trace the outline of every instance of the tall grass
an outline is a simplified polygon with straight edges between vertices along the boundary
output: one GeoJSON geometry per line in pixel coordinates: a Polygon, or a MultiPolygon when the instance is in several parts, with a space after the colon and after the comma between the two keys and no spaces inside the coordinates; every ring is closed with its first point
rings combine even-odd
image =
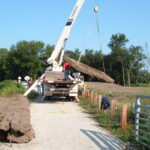
{"type": "Polygon", "coordinates": [[[6,80],[2,82],[0,82],[0,97],[4,97],[7,96],[19,93],[24,93],[25,89],[21,84],[15,82],[15,81],[10,80],[6,80]]]}

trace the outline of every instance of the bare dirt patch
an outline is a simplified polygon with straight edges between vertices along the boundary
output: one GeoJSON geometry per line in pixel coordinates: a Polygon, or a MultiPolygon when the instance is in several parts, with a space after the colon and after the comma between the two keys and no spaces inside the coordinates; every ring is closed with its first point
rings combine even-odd
{"type": "Polygon", "coordinates": [[[0,140],[7,140],[12,142],[23,143],[29,142],[34,136],[33,134],[33,130],[30,121],[30,116],[29,105],[28,101],[24,96],[20,94],[21,95],[16,95],[8,97],[2,98],[0,98],[0,140]]]}
{"type": "Polygon", "coordinates": [[[134,87],[122,86],[115,84],[111,83],[95,82],[86,82],[86,83],[89,89],[90,88],[94,88],[102,90],[102,91],[112,93],[112,92],[125,93],[129,93],[134,95],[136,94],[140,95],[141,94],[145,94],[150,93],[149,90],[150,92],[150,87],[134,87]]]}

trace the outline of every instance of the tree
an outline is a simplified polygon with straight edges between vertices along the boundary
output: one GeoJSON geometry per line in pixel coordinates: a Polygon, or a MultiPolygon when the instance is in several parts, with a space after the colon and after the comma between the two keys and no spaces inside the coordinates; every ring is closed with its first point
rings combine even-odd
{"type": "Polygon", "coordinates": [[[125,34],[117,33],[118,34],[113,34],[109,43],[108,46],[112,51],[114,50],[115,52],[116,48],[124,48],[126,44],[129,40],[126,38],[125,34]]]}
{"type": "Polygon", "coordinates": [[[43,49],[42,50],[40,53],[39,57],[41,61],[42,65],[41,63],[43,70],[44,70],[48,64],[47,61],[47,60],[51,55],[54,49],[54,45],[47,44],[49,45],[45,45],[47,46],[43,49]]]}
{"type": "Polygon", "coordinates": [[[6,65],[6,61],[8,54],[8,50],[4,48],[0,48],[0,81],[7,79],[6,78],[6,69],[7,69],[6,65]]]}
{"type": "Polygon", "coordinates": [[[74,51],[69,50],[65,51],[65,55],[67,55],[67,56],[76,60],[79,60],[79,58],[81,54],[80,50],[79,49],[75,49],[74,51]]]}
{"type": "Polygon", "coordinates": [[[86,49],[84,55],[82,57],[81,61],[87,65],[88,65],[96,69],[103,70],[103,63],[102,65],[103,56],[102,51],[95,51],[92,49],[86,49]]]}
{"type": "MultiPolygon", "coordinates": [[[[82,57],[81,61],[85,64],[96,69],[103,71],[104,67],[103,69],[103,55],[102,51],[95,51],[92,49],[86,49],[84,55],[82,57]]],[[[94,79],[90,77],[86,75],[85,75],[86,80],[88,80],[92,81],[94,79]]]]}
{"type": "MultiPolygon", "coordinates": [[[[124,65],[126,61],[127,53],[126,47],[125,47],[127,42],[129,41],[124,34],[123,34],[117,33],[119,34],[113,34],[109,43],[108,46],[112,51],[111,54],[112,60],[112,62],[113,60],[112,65],[116,67],[113,69],[117,70],[115,71],[119,73],[115,74],[118,75],[121,73],[120,71],[122,70],[122,77],[123,85],[125,85],[125,67],[124,65]]],[[[119,78],[118,77],[114,77],[118,80],[119,80],[120,83],[121,80],[119,75],[119,78]]]]}
{"type": "Polygon", "coordinates": [[[134,83],[135,81],[136,76],[140,73],[140,71],[144,64],[142,63],[145,58],[145,56],[142,52],[143,50],[141,46],[131,46],[128,48],[126,47],[126,43],[129,41],[124,34],[114,34],[116,35],[112,35],[111,40],[108,45],[111,50],[112,50],[110,56],[109,55],[110,61],[110,63],[113,71],[112,73],[114,77],[115,81],[120,82],[118,83],[123,83],[124,86],[127,78],[127,83],[130,87],[131,81],[134,83]],[[120,75],[120,74],[122,74],[122,80],[120,75]]]}
{"type": "Polygon", "coordinates": [[[21,41],[16,44],[17,45],[12,45],[10,49],[10,51],[7,58],[7,64],[8,70],[7,74],[9,78],[13,79],[17,79],[19,75],[20,76],[25,77],[23,76],[28,75],[32,77],[32,78],[36,78],[38,75],[38,74],[42,68],[41,64],[42,64],[40,59],[39,58],[44,49],[44,43],[39,41],[31,41],[29,42],[25,41],[21,41]]]}
{"type": "Polygon", "coordinates": [[[133,45],[129,47],[128,51],[128,55],[126,59],[126,63],[125,65],[127,72],[128,85],[130,86],[131,82],[131,73],[134,72],[134,75],[133,76],[137,75],[136,76],[139,74],[140,70],[144,65],[142,62],[146,57],[142,52],[143,52],[143,50],[141,46],[133,46],[133,45]]]}

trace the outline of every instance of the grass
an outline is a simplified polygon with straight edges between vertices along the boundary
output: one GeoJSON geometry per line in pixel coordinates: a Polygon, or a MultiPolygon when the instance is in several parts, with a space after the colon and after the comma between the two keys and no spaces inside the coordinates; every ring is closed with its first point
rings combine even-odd
{"type": "Polygon", "coordinates": [[[32,90],[28,95],[27,98],[31,101],[35,99],[37,97],[38,93],[37,92],[32,90]]]}
{"type": "MultiPolygon", "coordinates": [[[[10,80],[6,80],[2,82],[0,82],[0,97],[4,97],[16,94],[23,94],[25,91],[26,90],[23,85],[20,84],[14,81],[10,80]]],[[[31,91],[27,97],[28,99],[32,101],[37,96],[37,92],[33,91],[31,91]]]]}
{"type": "Polygon", "coordinates": [[[0,82],[0,97],[4,97],[16,94],[21,93],[21,94],[24,93],[25,89],[21,84],[15,82],[15,81],[10,80],[6,80],[2,82],[0,82]]]}
{"type": "Polygon", "coordinates": [[[131,86],[136,87],[150,87],[150,84],[148,83],[138,83],[136,84],[131,84],[131,86]]]}
{"type": "MultiPolygon", "coordinates": [[[[112,97],[112,99],[115,99],[116,101],[116,108],[115,115],[112,119],[111,115],[111,111],[110,110],[107,112],[103,112],[98,106],[98,105],[92,103],[86,98],[81,96],[80,98],[82,107],[86,109],[92,116],[98,122],[100,126],[105,128],[111,132],[114,135],[122,140],[126,142],[130,142],[131,144],[138,145],[137,147],[140,147],[140,150],[146,150],[146,148],[135,141],[134,132],[135,115],[133,112],[133,104],[135,101],[135,97],[128,93],[120,93],[114,92],[116,93],[111,93],[112,97]],[[127,104],[128,106],[128,123],[126,131],[121,128],[121,110],[122,104],[127,104]]],[[[102,91],[98,89],[89,89],[96,93],[100,94],[104,96],[109,96],[110,94],[110,93],[102,91]]]]}

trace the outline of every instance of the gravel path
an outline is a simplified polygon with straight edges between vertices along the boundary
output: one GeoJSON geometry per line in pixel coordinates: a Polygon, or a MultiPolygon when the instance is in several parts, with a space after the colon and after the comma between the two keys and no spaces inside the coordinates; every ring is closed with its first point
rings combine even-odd
{"type": "Polygon", "coordinates": [[[121,150],[122,148],[123,142],[122,142],[116,138],[110,135],[103,129],[99,127],[97,123],[93,120],[89,114],[85,113],[83,109],[80,107],[78,103],[73,102],[53,101],[54,102],[44,103],[32,103],[31,106],[31,122],[33,126],[33,128],[35,132],[35,139],[33,139],[30,143],[24,144],[13,144],[12,147],[8,147],[11,145],[8,143],[0,143],[0,150],[121,150]]]}

